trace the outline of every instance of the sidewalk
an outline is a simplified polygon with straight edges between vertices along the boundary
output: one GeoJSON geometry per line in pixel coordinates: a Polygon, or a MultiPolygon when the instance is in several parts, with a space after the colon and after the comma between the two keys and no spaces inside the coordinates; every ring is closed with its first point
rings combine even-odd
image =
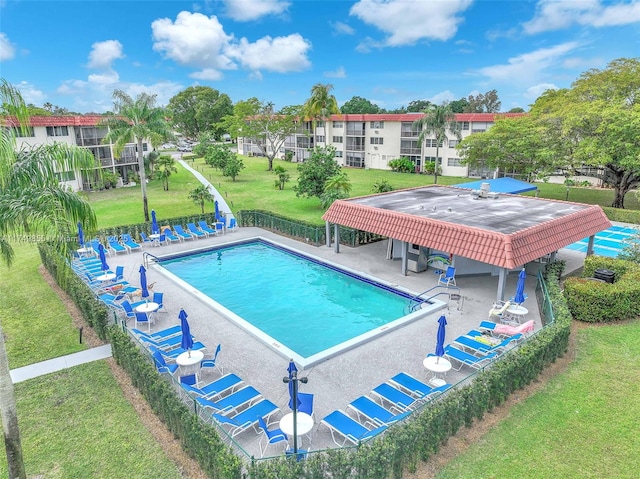
{"type": "Polygon", "coordinates": [[[108,358],[112,356],[111,345],[107,344],[105,345],[52,359],[15,369],[10,371],[12,382],[17,383],[40,376],[78,365],[94,361],[108,358]]]}

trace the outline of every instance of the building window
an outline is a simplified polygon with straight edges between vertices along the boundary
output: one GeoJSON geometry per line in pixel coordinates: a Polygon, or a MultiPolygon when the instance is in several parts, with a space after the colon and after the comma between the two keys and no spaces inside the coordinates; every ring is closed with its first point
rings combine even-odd
{"type": "Polygon", "coordinates": [[[47,136],[68,136],[68,127],[66,126],[48,126],[47,128],[46,126],[47,136]]]}
{"type": "Polygon", "coordinates": [[[448,143],[449,148],[456,148],[459,142],[458,140],[449,140],[448,143]]]}
{"type": "Polygon", "coordinates": [[[436,139],[426,139],[425,142],[425,147],[433,147],[433,148],[437,147],[441,147],[443,146],[443,142],[441,142],[438,144],[436,139]]]}
{"type": "MultiPolygon", "coordinates": [[[[428,162],[434,163],[436,161],[436,157],[434,156],[426,156],[425,159],[425,163],[428,162]]],[[[441,164],[442,159],[441,157],[438,157],[438,160],[441,164]]]]}
{"type": "Polygon", "coordinates": [[[16,127],[11,128],[11,130],[16,138],[23,137],[35,137],[34,128],[30,126],[26,127],[22,127],[24,128],[16,127]]]}
{"type": "Polygon", "coordinates": [[[325,136],[323,135],[316,135],[316,143],[320,143],[320,142],[324,143],[325,141],[325,136]]]}
{"type": "Polygon", "coordinates": [[[460,158],[448,158],[447,162],[447,166],[454,167],[459,167],[463,166],[460,158]]]}
{"type": "Polygon", "coordinates": [[[56,172],[55,174],[59,182],[73,181],[76,179],[75,174],[73,171],[67,171],[63,172],[56,172]]]}
{"type": "Polygon", "coordinates": [[[458,122],[459,129],[463,131],[468,131],[470,127],[470,123],[468,122],[458,122]]]}
{"type": "Polygon", "coordinates": [[[316,127],[324,127],[324,121],[322,120],[318,120],[316,123],[316,127]]]}
{"type": "Polygon", "coordinates": [[[486,131],[486,128],[474,128],[473,130],[472,128],[472,133],[478,133],[486,131]]]}
{"type": "Polygon", "coordinates": [[[343,156],[343,152],[341,151],[336,150],[334,156],[334,157],[338,158],[342,158],[343,156]]]}
{"type": "Polygon", "coordinates": [[[343,122],[341,121],[333,121],[333,128],[343,128],[343,122]]]}
{"type": "Polygon", "coordinates": [[[370,144],[375,145],[382,145],[383,143],[383,138],[381,137],[371,137],[370,140],[370,144]]]}
{"type": "Polygon", "coordinates": [[[371,121],[370,124],[370,128],[375,129],[383,129],[384,127],[384,121],[371,121]]]}
{"type": "Polygon", "coordinates": [[[343,137],[341,136],[333,136],[332,138],[332,142],[335,143],[343,143],[343,137]]]}
{"type": "Polygon", "coordinates": [[[350,167],[363,168],[364,166],[364,157],[362,153],[348,153],[347,155],[345,164],[350,167]]]}

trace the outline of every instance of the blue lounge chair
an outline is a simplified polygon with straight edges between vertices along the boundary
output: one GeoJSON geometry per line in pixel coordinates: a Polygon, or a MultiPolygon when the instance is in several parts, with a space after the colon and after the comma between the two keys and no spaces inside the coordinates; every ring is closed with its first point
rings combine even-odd
{"type": "Polygon", "coordinates": [[[348,407],[355,411],[360,420],[360,415],[364,416],[370,423],[374,427],[389,425],[399,420],[406,418],[413,411],[408,411],[396,414],[390,411],[366,396],[362,396],[349,403],[348,407]]]}
{"type": "MultiPolygon", "coordinates": [[[[163,351],[165,354],[171,350],[175,348],[180,347],[182,340],[182,335],[181,334],[161,339],[156,339],[149,337],[149,335],[144,336],[140,336],[140,340],[148,346],[152,345],[153,346],[163,351]]],[[[144,313],[135,313],[138,314],[146,314],[144,313]]]]}
{"type": "Polygon", "coordinates": [[[445,356],[454,362],[459,364],[458,368],[453,368],[459,371],[463,365],[467,365],[475,369],[479,369],[486,366],[496,357],[496,353],[491,353],[484,356],[477,356],[466,352],[454,347],[452,344],[445,347],[445,356]]]}
{"type": "MultiPolygon", "coordinates": [[[[261,394],[252,386],[247,386],[224,397],[214,400],[202,396],[198,396],[194,399],[201,407],[210,408],[216,413],[221,414],[228,414],[238,409],[251,404],[257,400],[262,398],[261,394]]],[[[193,392],[195,388],[191,387],[189,392],[193,392]]]]}
{"type": "Polygon", "coordinates": [[[198,222],[198,226],[199,226],[201,230],[209,235],[216,235],[216,230],[209,227],[205,221],[202,220],[198,222]]]}
{"type": "Polygon", "coordinates": [[[360,443],[372,438],[386,430],[388,426],[381,426],[370,430],[340,410],[336,410],[323,418],[321,423],[329,427],[334,442],[338,447],[343,447],[348,441],[355,445],[359,445],[360,443]],[[339,433],[344,439],[340,444],[333,433],[339,433]]]}
{"type": "Polygon", "coordinates": [[[128,251],[126,247],[119,243],[118,238],[113,236],[109,236],[107,239],[108,247],[108,252],[111,253],[112,251],[115,256],[118,253],[127,253],[128,251]]]}
{"type": "Polygon", "coordinates": [[[143,243],[141,244],[146,245],[144,244],[153,246],[154,245],[154,241],[148,237],[147,236],[144,232],[140,232],[140,236],[142,240],[143,243]]]}
{"type": "Polygon", "coordinates": [[[142,249],[142,246],[134,241],[133,240],[129,234],[122,234],[121,237],[123,245],[131,251],[133,250],[142,249]]]}
{"type": "Polygon", "coordinates": [[[263,434],[259,442],[259,446],[262,458],[268,446],[280,442],[284,442],[284,452],[286,452],[288,444],[288,437],[280,428],[276,428],[272,430],[269,430],[267,425],[263,418],[258,418],[258,424],[261,429],[263,434]],[[266,444],[262,447],[262,442],[263,438],[266,438],[266,444]]]}
{"type": "Polygon", "coordinates": [[[258,419],[268,417],[275,412],[279,410],[277,406],[267,399],[263,399],[259,402],[254,404],[248,408],[237,414],[232,417],[225,416],[215,413],[211,416],[222,426],[229,426],[228,433],[233,437],[237,435],[258,423],[258,419]]]}
{"type": "Polygon", "coordinates": [[[493,338],[499,342],[485,342],[477,340],[478,336],[463,335],[456,338],[453,342],[457,346],[461,346],[461,349],[470,351],[473,354],[485,355],[493,351],[497,352],[501,352],[508,347],[511,342],[520,339],[521,335],[518,335],[499,341],[498,338],[493,338]]]}
{"type": "Polygon", "coordinates": [[[194,223],[187,223],[187,227],[190,233],[193,235],[197,238],[204,238],[208,237],[208,233],[198,230],[198,229],[194,223]]]}
{"type": "Polygon", "coordinates": [[[182,330],[180,324],[172,327],[164,329],[154,333],[146,333],[140,330],[134,329],[130,331],[139,336],[146,337],[157,341],[167,339],[171,337],[176,336],[181,334],[182,330]]]}
{"type": "MultiPolygon", "coordinates": [[[[174,359],[181,354],[188,351],[180,347],[178,347],[168,350],[162,351],[165,357],[172,359],[174,359]]],[[[190,349],[193,351],[198,350],[206,350],[206,346],[197,340],[190,349]]]]}
{"type": "Polygon", "coordinates": [[[165,239],[168,243],[175,242],[179,242],[181,241],[179,237],[173,234],[173,232],[167,227],[162,231],[162,235],[166,236],[165,237],[165,239]]]}
{"type": "Polygon", "coordinates": [[[449,384],[439,387],[433,388],[421,381],[406,373],[401,372],[391,378],[390,382],[396,386],[422,399],[443,391],[449,388],[449,384]]]}
{"type": "Polygon", "coordinates": [[[387,383],[383,383],[372,390],[372,394],[378,397],[381,402],[385,401],[392,405],[391,406],[399,412],[404,412],[413,409],[418,403],[420,400],[409,395],[387,383]]]}
{"type": "Polygon", "coordinates": [[[214,398],[219,395],[233,390],[238,386],[243,383],[243,379],[232,373],[230,373],[206,385],[199,388],[194,388],[193,392],[201,396],[208,398],[214,398]]]}
{"type": "Polygon", "coordinates": [[[174,225],[174,228],[175,234],[183,240],[192,239],[192,241],[195,237],[191,234],[187,232],[184,231],[181,225],[174,225]]]}

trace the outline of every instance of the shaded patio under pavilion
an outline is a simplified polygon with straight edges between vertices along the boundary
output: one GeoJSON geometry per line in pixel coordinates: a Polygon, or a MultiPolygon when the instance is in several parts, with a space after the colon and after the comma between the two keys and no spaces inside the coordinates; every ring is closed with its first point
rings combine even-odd
{"type": "Polygon", "coordinates": [[[402,274],[407,275],[409,247],[415,245],[448,255],[456,267],[456,275],[473,274],[498,275],[497,300],[504,300],[506,279],[509,271],[519,269],[544,258],[553,257],[558,250],[570,244],[589,237],[589,250],[586,254],[592,254],[594,234],[610,227],[611,223],[599,206],[493,192],[483,196],[472,190],[447,186],[432,185],[386,193],[335,201],[323,216],[327,227],[327,247],[331,244],[330,225],[334,224],[335,252],[339,252],[339,225],[374,233],[401,242],[402,274]]]}

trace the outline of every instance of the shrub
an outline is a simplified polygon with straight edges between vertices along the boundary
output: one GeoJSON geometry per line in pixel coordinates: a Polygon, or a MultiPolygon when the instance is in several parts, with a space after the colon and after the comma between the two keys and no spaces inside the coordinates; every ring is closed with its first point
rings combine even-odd
{"type": "Polygon", "coordinates": [[[388,162],[388,166],[394,171],[396,172],[411,173],[415,171],[415,166],[413,162],[409,159],[405,157],[395,159],[388,162]]]}

